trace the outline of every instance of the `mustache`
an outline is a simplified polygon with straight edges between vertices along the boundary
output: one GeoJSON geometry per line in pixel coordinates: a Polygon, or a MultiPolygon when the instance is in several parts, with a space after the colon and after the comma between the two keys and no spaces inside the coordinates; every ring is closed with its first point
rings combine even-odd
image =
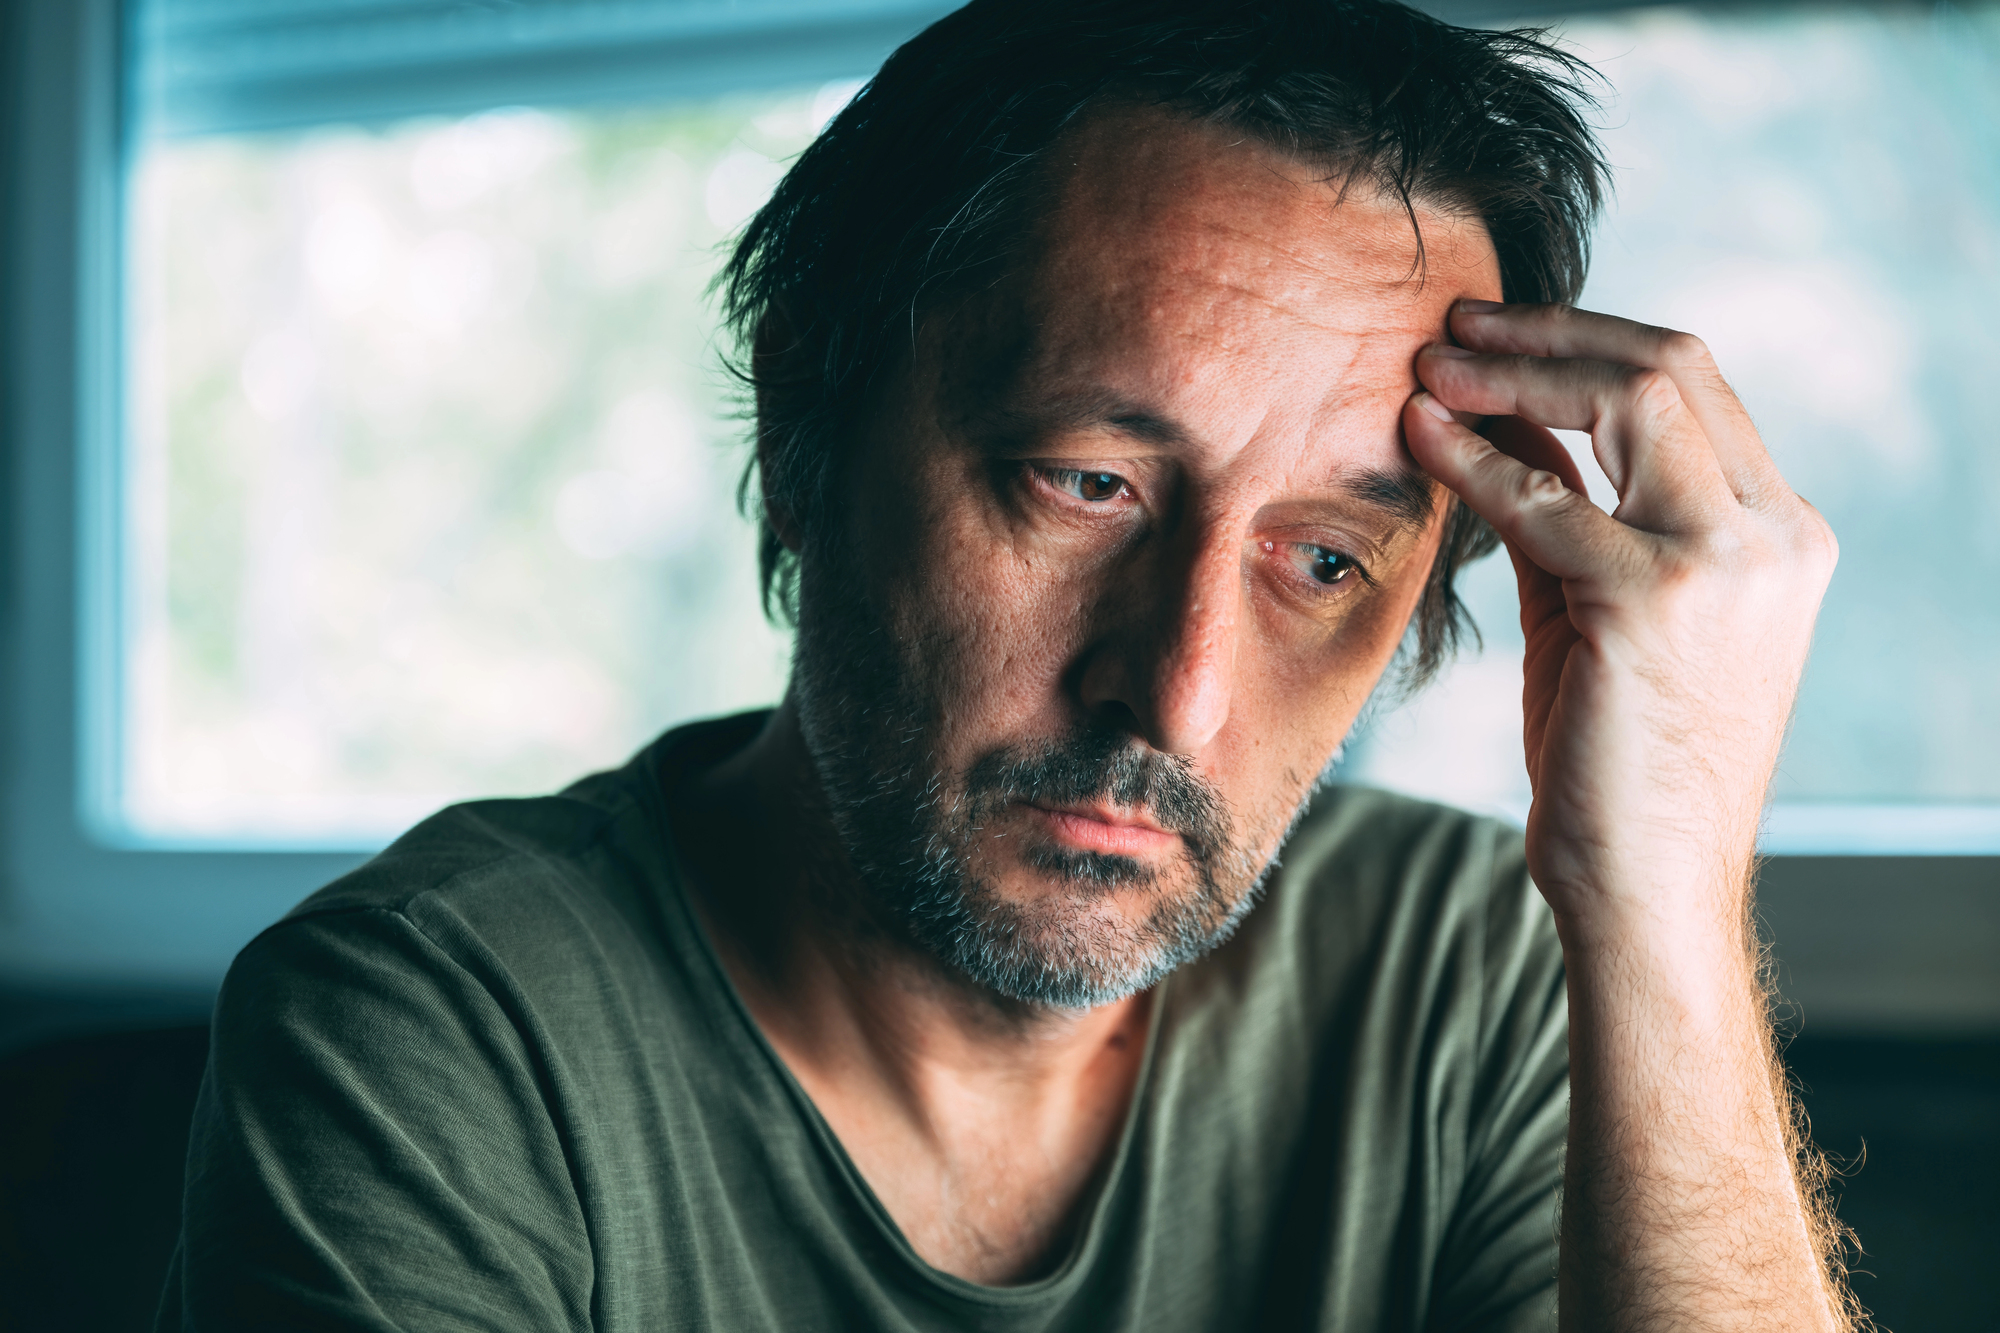
{"type": "Polygon", "coordinates": [[[1014,802],[1065,805],[1099,802],[1142,811],[1163,829],[1181,835],[1197,860],[1206,861],[1231,844],[1232,824],[1227,806],[1220,793],[1197,774],[1187,758],[1152,750],[1127,732],[1088,726],[1056,740],[1005,746],[981,757],[964,774],[964,794],[977,821],[987,813],[1014,802]]]}

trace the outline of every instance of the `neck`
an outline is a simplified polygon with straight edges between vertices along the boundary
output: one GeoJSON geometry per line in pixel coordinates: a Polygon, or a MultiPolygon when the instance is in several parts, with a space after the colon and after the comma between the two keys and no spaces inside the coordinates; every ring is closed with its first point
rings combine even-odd
{"type": "Polygon", "coordinates": [[[1022,1004],[977,987],[913,943],[855,876],[843,854],[790,703],[779,707],[752,745],[690,781],[676,802],[676,830],[700,915],[747,1008],[918,1252],[935,1265],[975,1281],[1012,1282],[1037,1275],[1059,1254],[1113,1149],[1143,1056],[1151,996],[1143,994],[1095,1009],[1072,1011],[1022,1004]]]}

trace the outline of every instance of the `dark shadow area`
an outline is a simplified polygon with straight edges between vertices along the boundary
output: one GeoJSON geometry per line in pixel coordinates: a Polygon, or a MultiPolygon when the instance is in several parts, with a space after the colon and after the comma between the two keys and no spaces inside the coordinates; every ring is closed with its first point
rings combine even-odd
{"type": "Polygon", "coordinates": [[[1788,1063],[1801,1086],[1816,1143],[1846,1166],[1847,1178],[1837,1183],[1840,1216],[1856,1230],[1865,1253],[1856,1261],[1855,1290],[1883,1328],[1894,1333],[1957,1333],[1994,1327],[1990,1271],[1985,1266],[2000,1249],[2000,1039],[1921,1042],[1883,1039],[1801,1038],[1787,1052],[1788,1063]]]}
{"type": "MultiPolygon", "coordinates": [[[[159,1026],[161,1020],[185,1019],[188,1000],[157,1008],[145,1026],[135,998],[40,1005],[35,1034],[22,1041],[18,1019],[38,1012],[17,998],[0,1009],[0,1072],[0,1293],[0,1330],[124,1333],[149,1328],[175,1237],[186,1134],[206,1052],[205,1025],[159,1026]],[[60,1018],[86,1025],[63,1036],[47,1030],[60,1018]],[[103,1031],[116,1018],[140,1030],[103,1031]]],[[[1787,1052],[1822,1147],[1850,1163],[1866,1156],[1840,1184],[1840,1213],[1859,1233],[1866,1251],[1855,1282],[1862,1299],[1891,1333],[1953,1333],[1991,1327],[1990,1300],[1984,1264],[2000,1243],[2000,1039],[1945,1041],[1820,1038],[1797,1040],[1787,1052]]]]}
{"type": "Polygon", "coordinates": [[[39,1044],[0,1059],[0,1293],[0,1329],[30,1333],[72,1330],[87,1333],[150,1329],[179,1222],[179,1203],[188,1126],[208,1047],[206,1025],[74,1037],[39,1044]]]}

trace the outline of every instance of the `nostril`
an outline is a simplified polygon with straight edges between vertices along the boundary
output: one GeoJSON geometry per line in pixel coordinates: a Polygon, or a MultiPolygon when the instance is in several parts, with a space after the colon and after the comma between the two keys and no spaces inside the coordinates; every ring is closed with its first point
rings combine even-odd
{"type": "Polygon", "coordinates": [[[1142,735],[1144,730],[1136,711],[1123,700],[1108,699],[1099,702],[1092,709],[1092,720],[1107,729],[1142,735]]]}

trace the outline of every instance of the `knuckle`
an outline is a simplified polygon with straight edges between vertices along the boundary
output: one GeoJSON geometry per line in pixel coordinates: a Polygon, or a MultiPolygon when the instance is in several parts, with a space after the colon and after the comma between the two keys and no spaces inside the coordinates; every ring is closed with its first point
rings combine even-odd
{"type": "Polygon", "coordinates": [[[1701,566],[1725,569],[1751,569],[1761,563],[1762,552],[1742,534],[1727,526],[1709,528],[1694,542],[1689,556],[1690,562],[1701,566]]]}
{"type": "Polygon", "coordinates": [[[1545,303],[1536,308],[1539,316],[1546,324],[1552,334],[1563,337],[1568,337],[1568,327],[1577,323],[1582,313],[1572,304],[1560,302],[1545,303]]]}
{"type": "Polygon", "coordinates": [[[1650,601],[1667,620],[1702,619],[1712,599],[1713,566],[1701,553],[1671,548],[1657,554],[1649,569],[1650,601]]]}
{"type": "Polygon", "coordinates": [[[1655,330],[1660,359],[1668,364],[1692,368],[1706,368],[1713,366],[1713,357],[1705,341],[1692,334],[1675,330],[1660,328],[1655,330]]]}
{"type": "Polygon", "coordinates": [[[1773,609],[1799,605],[1801,596],[1809,596],[1814,604],[1831,572],[1835,549],[1830,528],[1808,510],[1805,522],[1771,524],[1765,521],[1721,522],[1662,553],[1653,570],[1655,591],[1662,605],[1678,613],[1729,616],[1751,607],[1773,609]]]}
{"type": "Polygon", "coordinates": [[[1815,508],[1801,500],[1802,519],[1797,528],[1796,541],[1798,552],[1803,561],[1824,576],[1830,576],[1838,561],[1839,553],[1839,542],[1831,526],[1815,508]]]}
{"type": "Polygon", "coordinates": [[[1737,414],[1747,426],[1748,416],[1735,401],[1734,393],[1706,343],[1694,334],[1662,329],[1659,333],[1661,363],[1675,372],[1677,379],[1698,396],[1718,399],[1734,407],[1737,414]]]}
{"type": "Polygon", "coordinates": [[[1679,410],[1682,405],[1679,389],[1670,375],[1658,368],[1631,368],[1627,373],[1624,393],[1629,409],[1638,420],[1645,423],[1656,423],[1664,420],[1679,410]]]}
{"type": "Polygon", "coordinates": [[[1522,508],[1545,508],[1565,502],[1570,494],[1560,478],[1552,472],[1533,468],[1522,468],[1512,476],[1513,500],[1522,508]]]}

